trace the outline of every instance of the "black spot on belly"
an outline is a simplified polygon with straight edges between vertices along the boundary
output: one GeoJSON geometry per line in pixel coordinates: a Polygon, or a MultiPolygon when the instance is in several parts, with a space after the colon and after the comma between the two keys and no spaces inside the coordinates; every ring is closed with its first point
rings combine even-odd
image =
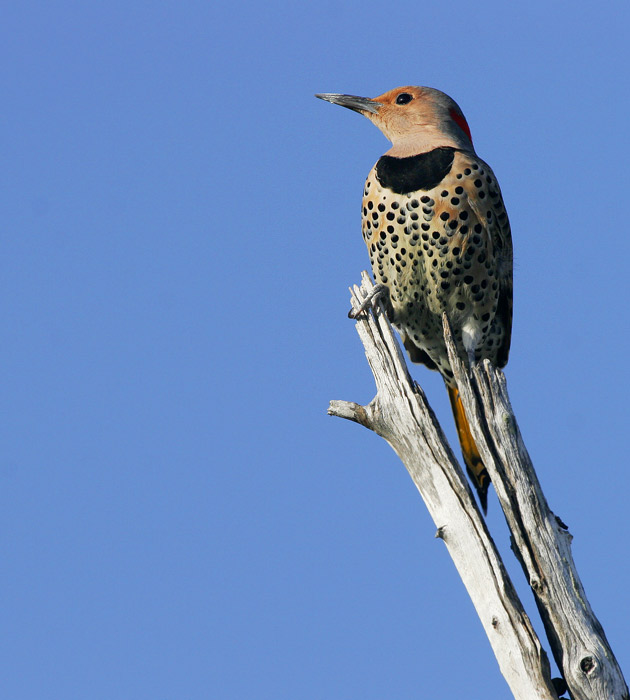
{"type": "Polygon", "coordinates": [[[376,176],[381,185],[398,194],[405,194],[419,190],[430,190],[439,184],[450,171],[453,163],[455,149],[451,147],[440,147],[426,153],[404,158],[399,158],[383,155],[376,164],[376,176]]]}

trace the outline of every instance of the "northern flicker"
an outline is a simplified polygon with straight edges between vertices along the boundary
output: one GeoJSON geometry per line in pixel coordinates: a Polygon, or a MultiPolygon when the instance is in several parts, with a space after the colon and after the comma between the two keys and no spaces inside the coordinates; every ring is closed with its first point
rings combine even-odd
{"type": "Polygon", "coordinates": [[[400,334],[411,359],[441,373],[447,387],[466,466],[486,512],[489,477],[475,445],[447,356],[442,329],[442,313],[447,312],[461,356],[470,364],[487,358],[498,368],[506,365],[510,346],[512,311],[512,247],[510,227],[498,183],[490,167],[476,155],[468,125],[460,107],[447,95],[433,88],[409,86],[391,90],[373,99],[341,94],[320,94],[316,97],[364,114],[393,144],[374,166],[365,181],[362,208],[362,234],[368,249],[375,281],[388,289],[387,313],[400,334]]]}

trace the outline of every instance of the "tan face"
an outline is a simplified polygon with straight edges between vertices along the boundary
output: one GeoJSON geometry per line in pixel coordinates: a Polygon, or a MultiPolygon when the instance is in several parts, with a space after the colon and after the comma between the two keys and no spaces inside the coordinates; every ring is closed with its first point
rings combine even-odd
{"type": "Polygon", "coordinates": [[[380,103],[380,107],[375,114],[366,113],[365,115],[381,130],[390,141],[395,142],[400,139],[429,129],[433,130],[439,127],[444,117],[441,113],[440,106],[434,99],[434,95],[420,87],[412,86],[406,86],[391,90],[375,98],[373,102],[380,103]]]}

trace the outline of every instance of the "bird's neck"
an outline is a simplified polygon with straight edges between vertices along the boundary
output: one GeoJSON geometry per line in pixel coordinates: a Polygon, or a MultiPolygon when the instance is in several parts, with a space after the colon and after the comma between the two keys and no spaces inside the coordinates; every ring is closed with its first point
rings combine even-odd
{"type": "Polygon", "coordinates": [[[386,155],[399,158],[403,158],[417,155],[428,152],[441,147],[451,147],[462,150],[473,151],[472,144],[467,140],[457,138],[449,134],[428,129],[406,136],[394,139],[392,147],[386,152],[386,155]]]}

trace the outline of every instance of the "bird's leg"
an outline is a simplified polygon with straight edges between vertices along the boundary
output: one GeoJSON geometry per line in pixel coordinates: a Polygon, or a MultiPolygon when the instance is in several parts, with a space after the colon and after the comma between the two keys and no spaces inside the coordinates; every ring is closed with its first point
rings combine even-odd
{"type": "Polygon", "coordinates": [[[462,342],[468,358],[469,370],[472,371],[476,364],[476,352],[481,336],[480,328],[478,324],[469,321],[465,323],[462,328],[462,342]]]}
{"type": "Polygon", "coordinates": [[[376,302],[379,298],[388,296],[388,288],[382,284],[376,284],[370,291],[357,308],[352,308],[348,313],[349,318],[355,319],[362,313],[376,302]]]}

